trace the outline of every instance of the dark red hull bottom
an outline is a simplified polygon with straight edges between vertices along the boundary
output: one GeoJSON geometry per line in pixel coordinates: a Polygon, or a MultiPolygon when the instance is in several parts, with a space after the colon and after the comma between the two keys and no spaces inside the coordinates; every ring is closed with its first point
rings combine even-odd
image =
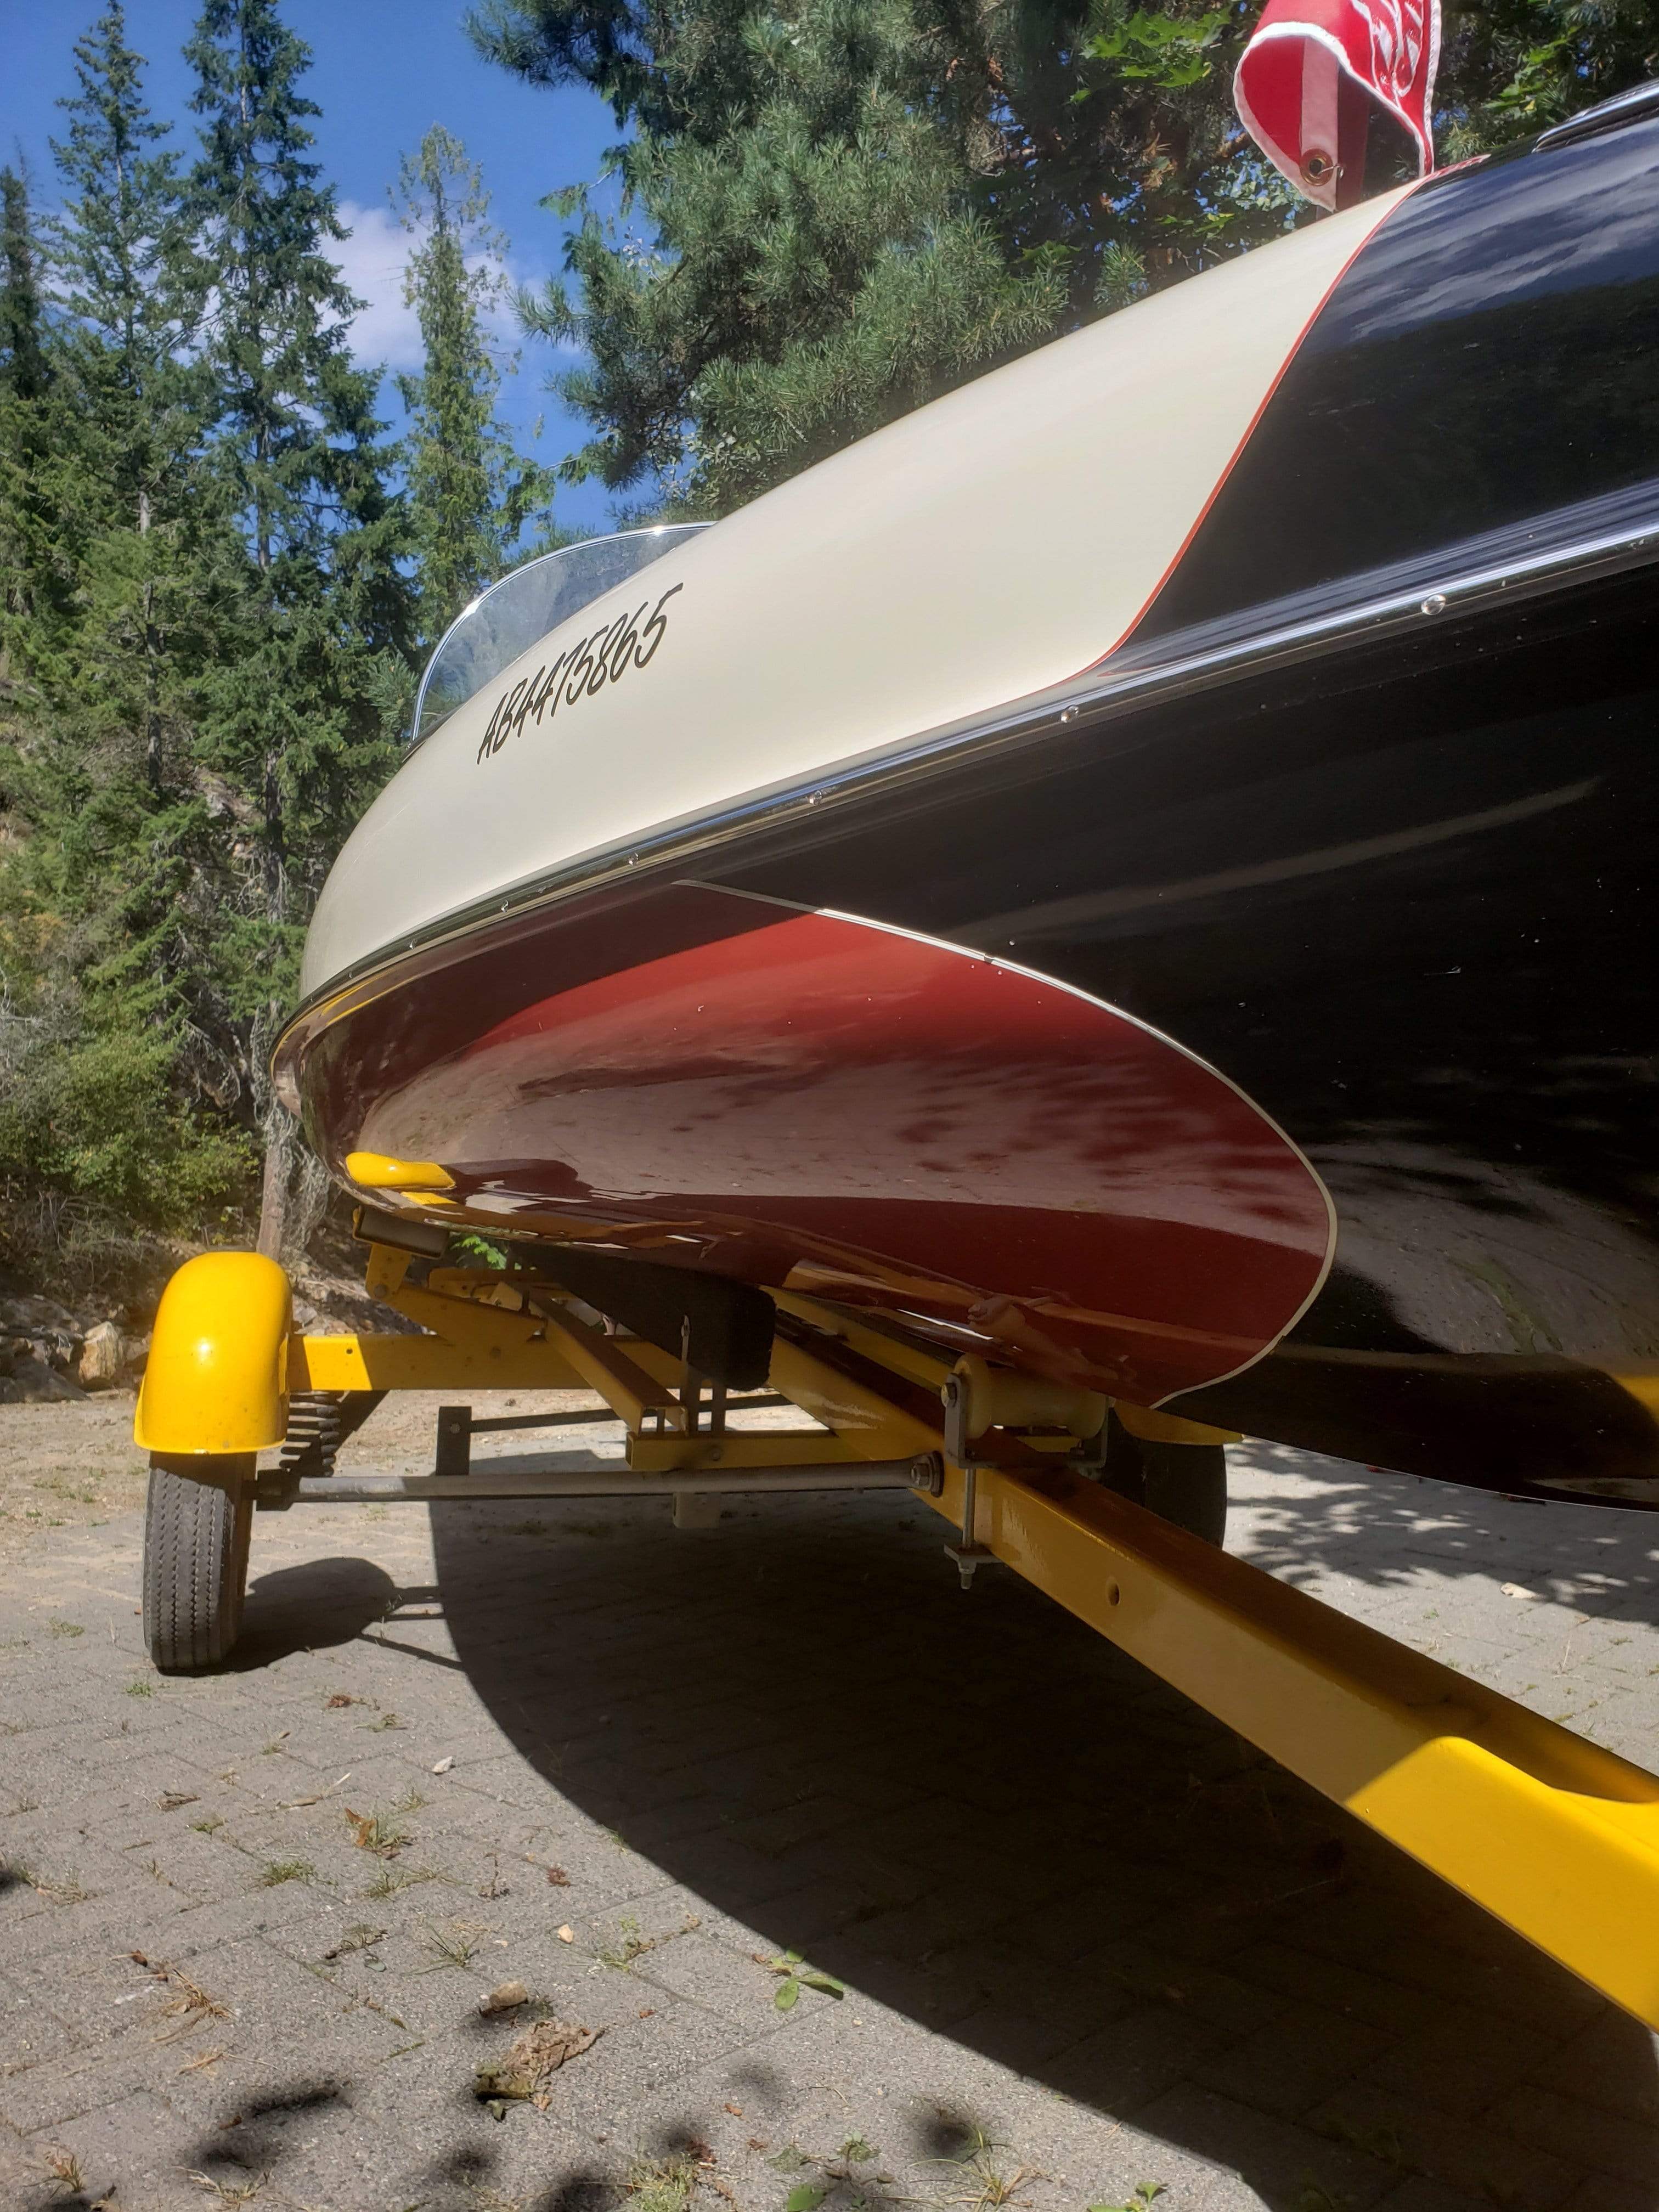
{"type": "Polygon", "coordinates": [[[566,919],[548,931],[435,967],[419,983],[420,1024],[412,1033],[396,993],[358,1013],[310,1079],[334,1168],[350,1149],[442,1161],[467,1212],[507,1226],[591,1237],[764,1284],[873,1306],[1148,1405],[1248,1366],[1293,1322],[1315,1294],[1328,1261],[1333,1219],[1319,1180],[1285,1135],[1226,1079],[1140,1023],[1066,988],[955,948],[852,921],[696,886],[676,885],[624,915],[566,919]],[[634,964],[538,996],[538,975],[581,970],[583,942],[598,927],[614,951],[620,931],[647,955],[634,964]],[[478,1022],[501,993],[510,969],[514,1010],[478,1022]]]}

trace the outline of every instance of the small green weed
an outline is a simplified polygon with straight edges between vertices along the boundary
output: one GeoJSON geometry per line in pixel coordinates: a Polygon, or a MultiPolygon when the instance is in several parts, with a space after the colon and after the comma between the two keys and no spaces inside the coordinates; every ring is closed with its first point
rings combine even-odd
{"type": "Polygon", "coordinates": [[[283,1859],[267,1863],[260,1875],[260,1885],[268,1887],[276,1887],[291,1881],[309,1881],[314,1878],[316,1870],[313,1863],[301,1859],[283,1859]]]}
{"type": "Polygon", "coordinates": [[[467,1968],[476,1954],[478,1946],[454,1923],[447,1931],[434,1922],[428,1921],[422,1925],[422,1939],[434,1955],[434,1969],[442,1967],[467,1968]]]}
{"type": "Polygon", "coordinates": [[[47,2175],[59,2194],[67,2197],[84,2197],[87,2193],[85,2182],[76,2155],[66,2148],[52,2148],[46,2150],[45,2159],[47,2175]]]}
{"type": "Polygon", "coordinates": [[[331,1960],[368,1949],[380,1940],[387,1932],[386,1929],[367,1922],[359,1922],[349,1926],[337,1942],[323,1954],[325,1960],[331,1960]]]}
{"type": "Polygon", "coordinates": [[[214,1834],[226,1825],[223,1816],[214,1814],[209,1814],[190,1824],[192,1831],[207,1835],[214,1834]]]}
{"type": "Polygon", "coordinates": [[[803,1989],[809,1989],[840,2001],[846,1994],[845,1985],[836,1978],[807,1965],[799,1951],[791,1949],[773,1959],[757,1958],[771,1973],[781,1978],[774,1999],[775,2008],[782,2013],[791,2011],[798,2003],[803,1989]]]}
{"type": "Polygon", "coordinates": [[[353,1831],[356,1846],[383,1858],[390,1858],[404,1848],[411,1839],[407,1831],[398,1826],[390,1814],[374,1814],[364,1815],[343,1808],[345,1820],[353,1831]]]}
{"type": "Polygon", "coordinates": [[[646,1936],[636,1918],[625,1914],[619,1918],[613,1938],[600,1945],[593,1954],[600,1963],[618,1971],[626,1971],[636,1957],[698,1929],[702,1923],[700,1916],[688,1916],[679,1927],[655,1936],[646,1936]]]}
{"type": "Polygon", "coordinates": [[[625,1915],[619,1919],[614,1936],[596,1948],[595,1955],[600,1963],[617,1971],[627,1971],[634,1960],[653,1948],[653,1939],[645,1936],[637,1918],[625,1915]]]}
{"type": "Polygon", "coordinates": [[[1146,2209],[1152,2204],[1156,2198],[1166,2193],[1166,2185],[1154,2182],[1143,2182],[1134,2185],[1129,2199],[1119,2205],[1097,2204],[1088,2207],[1088,2212],[1146,2212],[1146,2209]]]}
{"type": "Polygon", "coordinates": [[[367,1899],[386,1899],[410,1887],[437,1879],[436,1874],[428,1869],[396,1868],[387,1865],[361,1894],[367,1899]]]}
{"type": "Polygon", "coordinates": [[[59,1638],[77,1638],[84,1635],[85,1631],[82,1626],[64,1620],[53,1619],[49,1621],[49,1631],[53,1637],[59,1638]]]}
{"type": "Polygon", "coordinates": [[[625,2182],[629,2201],[640,2212],[687,2212],[697,2179],[697,2160],[687,2151],[657,2158],[639,2156],[631,2162],[625,2182]]]}
{"type": "Polygon", "coordinates": [[[47,1875],[27,1865],[14,1862],[0,1862],[0,1872],[26,1884],[41,1896],[54,1903],[71,1905],[87,1901],[90,1894],[73,1874],[57,1876],[47,1875]]]}
{"type": "Polygon", "coordinates": [[[140,1677],[133,1680],[125,1686],[125,1694],[134,1698],[150,1698],[155,1695],[155,1684],[147,1678],[140,1677]]]}

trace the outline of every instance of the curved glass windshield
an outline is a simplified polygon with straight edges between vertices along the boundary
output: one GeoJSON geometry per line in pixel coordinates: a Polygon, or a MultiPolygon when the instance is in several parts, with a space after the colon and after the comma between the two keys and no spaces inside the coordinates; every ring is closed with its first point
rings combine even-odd
{"type": "Polygon", "coordinates": [[[689,523],[629,532],[573,544],[535,559],[485,589],[450,626],[428,664],[417,696],[410,744],[418,744],[511,662],[587,604],[712,525],[689,523]]]}

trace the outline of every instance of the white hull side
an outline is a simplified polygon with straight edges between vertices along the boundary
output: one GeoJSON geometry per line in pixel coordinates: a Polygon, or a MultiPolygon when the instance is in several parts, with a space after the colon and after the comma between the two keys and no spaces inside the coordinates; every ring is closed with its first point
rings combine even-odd
{"type": "Polygon", "coordinates": [[[306,994],[434,921],[567,862],[1048,689],[1101,659],[1128,632],[1185,544],[1305,329],[1346,265],[1403,194],[1396,192],[1326,221],[1111,317],[942,398],[791,480],[584,611],[457,712],[410,759],[362,820],[324,890],[307,943],[302,980],[306,994]],[[516,680],[631,607],[652,607],[675,584],[667,626],[649,663],[478,758],[492,710],[516,680]]]}

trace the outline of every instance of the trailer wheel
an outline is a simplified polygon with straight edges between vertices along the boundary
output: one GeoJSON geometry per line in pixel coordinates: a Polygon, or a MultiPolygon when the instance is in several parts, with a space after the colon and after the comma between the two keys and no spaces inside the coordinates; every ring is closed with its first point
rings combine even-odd
{"type": "Polygon", "coordinates": [[[219,1664],[228,1656],[239,1633],[247,1576],[254,1486],[255,1455],[196,1455],[179,1462],[152,1455],[145,1522],[143,1601],[143,1632],[153,1663],[163,1673],[185,1673],[219,1664]]]}
{"type": "Polygon", "coordinates": [[[1224,1542],[1227,1508],[1226,1453],[1223,1445],[1152,1443],[1132,1435],[1114,1412],[1109,1417],[1104,1479],[1105,1486],[1218,1547],[1224,1542]]]}

